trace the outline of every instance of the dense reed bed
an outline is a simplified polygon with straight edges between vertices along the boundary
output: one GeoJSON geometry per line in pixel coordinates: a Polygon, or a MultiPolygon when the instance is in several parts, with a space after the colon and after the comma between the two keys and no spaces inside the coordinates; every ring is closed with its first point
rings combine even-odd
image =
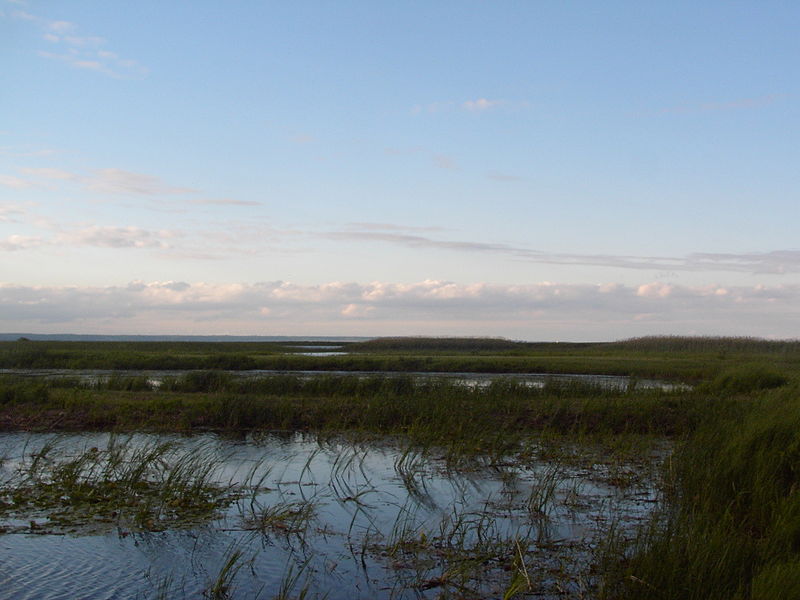
{"type": "Polygon", "coordinates": [[[800,400],[797,387],[758,394],[709,413],[697,430],[676,453],[665,476],[667,501],[631,544],[616,544],[610,540],[605,598],[721,599],[786,599],[800,597],[800,400]]]}
{"type": "Polygon", "coordinates": [[[157,388],[144,377],[127,378],[116,375],[99,382],[64,379],[33,381],[10,377],[0,378],[0,427],[5,429],[72,430],[158,430],[162,431],[275,429],[299,431],[354,430],[384,434],[401,434],[425,440],[465,440],[479,447],[494,439],[494,444],[507,443],[535,432],[583,434],[619,434],[626,433],[672,435],[687,433],[718,398],[685,390],[636,390],[635,383],[628,389],[608,389],[596,384],[553,381],[539,388],[510,380],[496,380],[485,386],[472,386],[455,381],[397,376],[392,377],[320,376],[305,378],[291,375],[273,376],[254,379],[236,378],[222,372],[200,371],[164,380],[157,388]]]}

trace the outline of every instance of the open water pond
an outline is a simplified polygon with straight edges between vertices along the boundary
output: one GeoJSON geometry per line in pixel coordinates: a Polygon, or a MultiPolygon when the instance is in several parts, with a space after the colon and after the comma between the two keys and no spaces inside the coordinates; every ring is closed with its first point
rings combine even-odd
{"type": "Polygon", "coordinates": [[[611,527],[630,533],[658,503],[657,471],[669,447],[656,444],[634,460],[613,459],[598,448],[578,444],[544,445],[532,440],[516,457],[447,459],[439,449],[414,450],[397,439],[354,440],[291,434],[262,434],[233,439],[210,434],[193,436],[81,434],[67,435],[0,433],[0,588],[3,597],[21,599],[89,598],[325,598],[336,600],[387,598],[501,598],[513,584],[526,592],[517,597],[591,597],[596,575],[591,568],[599,546],[611,527]]]}

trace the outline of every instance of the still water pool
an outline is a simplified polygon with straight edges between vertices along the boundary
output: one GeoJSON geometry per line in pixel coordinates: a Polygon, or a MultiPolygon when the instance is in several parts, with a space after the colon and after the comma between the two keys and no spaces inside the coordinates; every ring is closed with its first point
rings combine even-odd
{"type": "Polygon", "coordinates": [[[590,445],[546,444],[532,440],[516,457],[447,459],[442,450],[411,448],[398,439],[362,439],[324,438],[293,434],[260,434],[234,439],[211,434],[192,436],[83,434],[63,435],[0,433],[0,597],[17,599],[258,598],[326,598],[333,600],[385,598],[500,598],[515,581],[540,599],[592,593],[597,577],[590,567],[610,527],[629,534],[658,504],[657,471],[668,449],[665,445],[649,446],[646,454],[623,460],[590,445]],[[146,454],[152,462],[138,483],[130,484],[133,495],[175,484],[178,479],[191,488],[192,469],[224,499],[205,516],[178,519],[184,496],[146,502],[125,510],[104,505],[97,496],[100,485],[117,488],[133,469],[129,466],[146,454]],[[25,503],[44,489],[53,503],[33,508],[25,503]],[[77,487],[54,491],[55,483],[65,481],[77,487]],[[82,501],[70,505],[80,490],[82,501]]]}

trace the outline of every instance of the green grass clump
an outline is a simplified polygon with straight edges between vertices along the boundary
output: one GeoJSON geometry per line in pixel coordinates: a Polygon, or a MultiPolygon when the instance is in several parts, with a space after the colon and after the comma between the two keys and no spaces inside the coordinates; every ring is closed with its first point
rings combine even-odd
{"type": "Polygon", "coordinates": [[[141,443],[112,436],[105,448],[92,447],[75,451],[63,447],[56,441],[49,442],[24,457],[13,475],[0,483],[0,518],[31,519],[30,529],[47,533],[95,533],[115,527],[137,530],[159,530],[192,525],[209,519],[236,498],[230,489],[215,482],[214,478],[220,459],[202,448],[186,450],[171,442],[141,443]]]}
{"type": "Polygon", "coordinates": [[[782,373],[770,367],[753,365],[742,368],[723,371],[704,388],[710,391],[722,394],[738,394],[770,389],[780,387],[788,383],[789,379],[782,373]]]}
{"type": "Polygon", "coordinates": [[[637,540],[618,549],[618,561],[608,567],[606,598],[648,598],[713,600],[799,597],[792,592],[800,583],[800,414],[800,399],[796,386],[751,397],[745,402],[722,401],[716,410],[709,410],[702,424],[671,461],[668,501],[637,540]]]}
{"type": "Polygon", "coordinates": [[[33,404],[41,404],[46,403],[49,399],[49,391],[48,387],[45,383],[10,377],[0,377],[0,405],[33,404]]]}
{"type": "Polygon", "coordinates": [[[756,600],[794,600],[800,597],[800,558],[785,562],[772,564],[762,569],[753,579],[751,591],[751,599],[756,600]]]}

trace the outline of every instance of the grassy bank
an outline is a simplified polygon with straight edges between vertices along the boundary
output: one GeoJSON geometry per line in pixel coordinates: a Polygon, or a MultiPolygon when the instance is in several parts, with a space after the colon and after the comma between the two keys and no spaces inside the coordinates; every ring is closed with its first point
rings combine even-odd
{"type": "Polygon", "coordinates": [[[724,600],[786,600],[800,597],[800,390],[794,386],[736,396],[721,410],[712,410],[703,416],[694,432],[676,451],[665,474],[666,502],[633,541],[609,540],[603,598],[623,599],[724,600]]]}
{"type": "Polygon", "coordinates": [[[209,369],[242,370],[258,369],[277,370],[430,372],[543,373],[587,373],[681,380],[694,382],[710,379],[727,370],[735,370],[747,365],[768,365],[787,372],[800,372],[800,343],[758,340],[747,338],[664,338],[637,339],[610,343],[528,343],[503,340],[460,338],[388,338],[359,343],[341,344],[347,354],[335,356],[305,356],[301,345],[284,343],[120,342],[41,342],[24,340],[0,343],[0,368],[19,369],[43,368],[131,370],[209,369]]]}
{"type": "Polygon", "coordinates": [[[401,434],[422,440],[471,440],[478,444],[509,442],[536,432],[611,435],[625,433],[676,435],[687,433],[711,404],[719,404],[719,399],[686,391],[612,390],[589,384],[554,382],[540,388],[509,380],[498,380],[485,387],[472,387],[449,380],[418,380],[408,377],[323,376],[304,378],[288,375],[243,380],[214,371],[191,373],[164,381],[156,390],[146,378],[112,377],[98,384],[72,379],[36,381],[7,377],[0,380],[0,426],[6,429],[71,430],[156,430],[160,431],[276,429],[310,431],[354,430],[386,434],[401,434]]]}

